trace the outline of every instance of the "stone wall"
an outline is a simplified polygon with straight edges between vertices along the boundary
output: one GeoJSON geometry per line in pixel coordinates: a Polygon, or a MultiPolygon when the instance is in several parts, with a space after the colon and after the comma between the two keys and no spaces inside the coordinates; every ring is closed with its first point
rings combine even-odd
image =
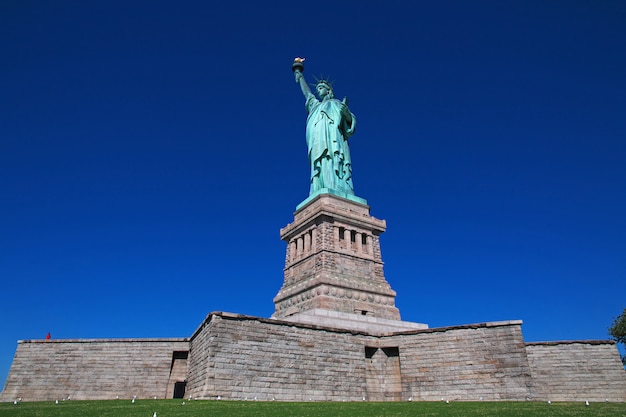
{"type": "Polygon", "coordinates": [[[405,335],[386,338],[398,345],[402,372],[402,381],[404,396],[417,400],[438,401],[442,399],[470,401],[524,400],[532,395],[532,382],[521,329],[521,321],[509,321],[406,332],[405,335]]]}
{"type": "Polygon", "coordinates": [[[471,401],[524,400],[532,395],[531,375],[519,321],[412,331],[377,337],[357,332],[222,313],[213,313],[192,337],[187,392],[194,397],[202,398],[249,399],[291,401],[361,401],[365,399],[371,401],[424,400],[466,400],[471,401]]]}
{"type": "Polygon", "coordinates": [[[189,350],[189,339],[91,339],[87,340],[59,340],[19,341],[13,362],[0,400],[5,401],[21,398],[25,401],[48,400],[60,400],[69,396],[73,399],[101,399],[130,398],[134,396],[140,398],[165,397],[168,383],[176,383],[170,377],[174,352],[185,352],[189,350]]]}
{"type": "Polygon", "coordinates": [[[282,321],[222,313],[210,314],[204,323],[191,338],[191,345],[187,393],[195,398],[249,399],[287,401],[361,401],[366,392],[365,375],[364,344],[359,336],[348,331],[318,328],[314,326],[296,325],[282,321]]]}
{"type": "Polygon", "coordinates": [[[185,397],[290,401],[429,401],[450,400],[473,401],[526,400],[579,401],[626,401],[626,375],[614,343],[607,341],[524,343],[520,321],[499,322],[372,335],[366,332],[225,313],[211,313],[189,339],[123,339],[20,341],[0,402],[22,397],[24,401],[64,399],[69,396],[73,399],[152,398],[172,398],[186,380],[185,397]]]}
{"type": "Polygon", "coordinates": [[[610,341],[570,341],[560,342],[528,343],[526,347],[532,376],[535,383],[537,398],[542,400],[561,401],[626,401],[626,375],[614,342],[610,341]]]}

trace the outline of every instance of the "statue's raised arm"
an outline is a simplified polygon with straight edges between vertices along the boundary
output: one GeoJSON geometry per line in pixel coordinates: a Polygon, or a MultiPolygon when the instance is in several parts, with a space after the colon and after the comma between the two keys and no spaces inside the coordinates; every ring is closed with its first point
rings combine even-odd
{"type": "Polygon", "coordinates": [[[305,58],[295,58],[292,67],[294,74],[296,82],[300,85],[303,95],[307,98],[311,94],[312,94],[310,89],[304,78],[303,74],[304,68],[303,61],[304,63],[305,58]]]}
{"type": "Polygon", "coordinates": [[[306,130],[306,137],[309,162],[311,167],[310,188],[310,195],[318,193],[330,192],[347,197],[355,195],[352,182],[352,166],[348,142],[348,138],[354,133],[356,125],[356,118],[349,110],[346,97],[343,101],[335,99],[332,84],[326,80],[319,80],[316,85],[316,91],[318,98],[314,96],[304,78],[304,58],[295,58],[292,67],[296,82],[299,84],[306,101],[306,107],[308,114],[306,130]]]}

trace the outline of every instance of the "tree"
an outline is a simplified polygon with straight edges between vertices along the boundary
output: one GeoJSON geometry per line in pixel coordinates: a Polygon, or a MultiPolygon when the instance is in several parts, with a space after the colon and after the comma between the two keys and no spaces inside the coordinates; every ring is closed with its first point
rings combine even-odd
{"type": "MultiPolygon", "coordinates": [[[[617,316],[614,320],[613,324],[608,329],[610,335],[616,342],[621,344],[626,345],[626,308],[625,308],[621,315],[617,316]]],[[[626,366],[626,354],[622,357],[622,361],[626,366]]]]}

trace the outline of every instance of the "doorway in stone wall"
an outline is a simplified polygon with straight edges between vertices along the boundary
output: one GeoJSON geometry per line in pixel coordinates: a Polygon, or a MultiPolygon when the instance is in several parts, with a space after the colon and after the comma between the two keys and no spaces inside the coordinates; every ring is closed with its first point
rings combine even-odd
{"type": "Polygon", "coordinates": [[[399,347],[373,347],[365,346],[366,373],[366,388],[369,401],[398,401],[402,399],[402,389],[400,367],[399,347]]]}
{"type": "Polygon", "coordinates": [[[165,398],[183,398],[186,384],[186,378],[188,357],[189,351],[174,351],[172,354],[172,359],[169,378],[167,384],[165,398]],[[182,391],[182,394],[178,394],[182,391]],[[179,397],[176,395],[182,395],[179,397]]]}
{"type": "Polygon", "coordinates": [[[173,398],[175,399],[180,398],[184,398],[186,386],[186,382],[176,382],[174,385],[174,389],[173,398]]]}

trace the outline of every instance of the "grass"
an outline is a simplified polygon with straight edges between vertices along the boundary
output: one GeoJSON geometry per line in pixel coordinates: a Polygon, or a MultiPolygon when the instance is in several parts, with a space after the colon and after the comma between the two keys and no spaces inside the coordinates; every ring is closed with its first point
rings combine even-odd
{"type": "Polygon", "coordinates": [[[191,417],[208,416],[215,417],[226,416],[241,417],[274,416],[304,417],[329,416],[365,416],[369,417],[392,416],[442,416],[467,417],[482,416],[515,417],[530,416],[535,417],[548,416],[552,417],[567,416],[626,416],[626,403],[593,403],[587,408],[584,403],[555,403],[551,404],[535,402],[452,402],[448,404],[440,402],[426,402],[378,403],[374,402],[358,403],[299,403],[228,401],[187,401],[182,406],[182,400],[138,400],[134,405],[128,400],[116,400],[114,401],[65,401],[57,405],[52,402],[23,402],[16,405],[12,403],[0,403],[0,417],[40,417],[82,417],[86,416],[109,417],[152,417],[156,411],[158,417],[191,417]]]}

